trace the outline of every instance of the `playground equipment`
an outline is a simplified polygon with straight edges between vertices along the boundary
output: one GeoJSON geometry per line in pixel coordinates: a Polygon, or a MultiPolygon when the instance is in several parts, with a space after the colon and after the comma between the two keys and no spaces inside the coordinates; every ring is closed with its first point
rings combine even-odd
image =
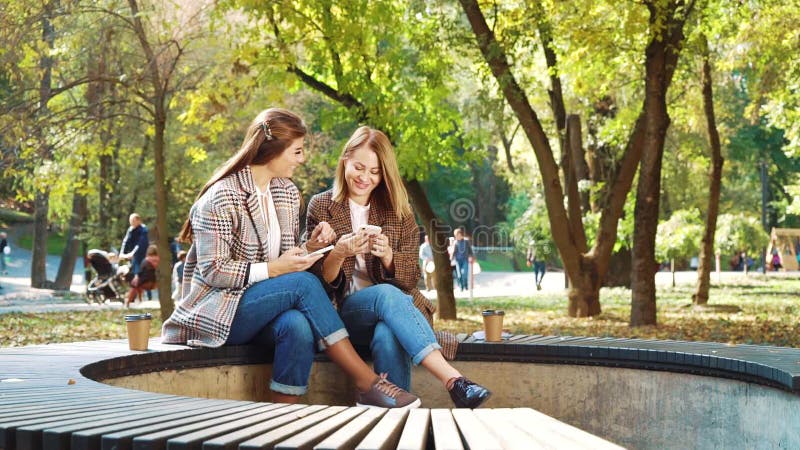
{"type": "Polygon", "coordinates": [[[765,258],[768,268],[772,268],[773,249],[777,251],[783,270],[792,271],[798,270],[797,247],[800,243],[800,229],[788,228],[772,228],[770,237],[770,241],[767,247],[765,258]]]}

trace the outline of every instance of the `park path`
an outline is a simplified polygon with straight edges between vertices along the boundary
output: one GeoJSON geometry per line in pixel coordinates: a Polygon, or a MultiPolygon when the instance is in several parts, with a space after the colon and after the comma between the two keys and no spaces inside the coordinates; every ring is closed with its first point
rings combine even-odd
{"type": "MultiPolygon", "coordinates": [[[[87,285],[84,276],[84,263],[82,257],[77,260],[70,293],[60,293],[45,289],[35,289],[30,287],[30,274],[31,252],[20,248],[16,245],[17,237],[25,230],[18,227],[9,230],[9,239],[13,252],[9,255],[8,274],[0,276],[0,315],[12,312],[25,312],[34,313],[64,311],[110,309],[122,309],[122,303],[113,302],[102,305],[89,305],[82,299],[87,285]]],[[[564,292],[565,288],[563,272],[548,271],[544,278],[541,291],[536,290],[532,272],[483,272],[476,275],[472,292],[455,290],[456,299],[477,299],[489,297],[507,296],[512,297],[564,292]]],[[[712,282],[730,282],[743,279],[744,275],[740,272],[712,273],[712,282]]],[[[46,264],[47,278],[51,280],[55,278],[61,256],[48,255],[46,264]]],[[[697,276],[695,271],[676,272],[676,283],[680,285],[694,285],[697,276]]],[[[659,272],[656,276],[656,285],[661,286],[671,286],[672,280],[670,272],[659,272]]],[[[133,308],[159,308],[157,291],[153,291],[153,300],[141,302],[133,308]]],[[[436,298],[436,291],[422,291],[423,295],[433,300],[436,298]]],[[[773,274],[771,276],[791,275],[786,273],[773,274]]]]}

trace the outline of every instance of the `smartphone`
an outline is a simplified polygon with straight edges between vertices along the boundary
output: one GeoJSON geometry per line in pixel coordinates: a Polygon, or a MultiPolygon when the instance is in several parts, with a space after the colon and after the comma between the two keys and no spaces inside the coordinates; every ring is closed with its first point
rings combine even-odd
{"type": "Polygon", "coordinates": [[[329,245],[329,246],[319,249],[313,252],[307,254],[306,256],[313,256],[323,254],[333,249],[334,247],[333,245],[329,245]]]}
{"type": "Polygon", "coordinates": [[[362,230],[366,232],[367,235],[375,235],[380,234],[382,230],[380,226],[365,224],[367,225],[361,225],[359,228],[360,232],[362,230]]]}

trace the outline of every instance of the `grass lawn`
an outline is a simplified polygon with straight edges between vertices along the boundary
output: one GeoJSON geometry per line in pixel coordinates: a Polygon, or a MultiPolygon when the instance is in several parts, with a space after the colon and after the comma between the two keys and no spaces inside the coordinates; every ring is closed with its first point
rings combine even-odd
{"type": "Polygon", "coordinates": [[[457,307],[459,319],[455,321],[437,321],[435,327],[458,333],[470,333],[482,328],[481,310],[493,308],[506,310],[504,328],[513,333],[528,334],[613,337],[707,341],[737,344],[757,344],[800,347],[800,278],[765,278],[754,274],[745,283],[723,285],[712,288],[708,308],[691,308],[692,285],[658,289],[657,326],[629,327],[630,307],[630,290],[621,288],[603,289],[601,293],[602,314],[592,318],[576,319],[566,316],[567,300],[563,294],[541,293],[531,297],[458,300],[457,307]]]}
{"type": "MultiPolygon", "coordinates": [[[[60,232],[48,232],[47,247],[47,251],[49,255],[62,255],[66,244],[66,237],[60,232]]],[[[26,250],[31,250],[32,248],[33,235],[23,235],[18,240],[17,245],[26,250]]]]}
{"type": "MultiPolygon", "coordinates": [[[[539,293],[533,296],[518,298],[501,297],[458,301],[459,320],[453,321],[437,321],[435,327],[458,333],[470,333],[482,328],[481,310],[491,308],[506,310],[504,328],[514,333],[553,335],[648,338],[720,342],[734,344],[757,344],[800,347],[800,277],[780,278],[752,275],[741,283],[716,286],[712,289],[709,306],[701,309],[691,307],[692,287],[663,288],[658,291],[658,326],[628,327],[630,308],[630,291],[622,288],[604,289],[601,293],[602,314],[594,318],[574,319],[566,316],[566,298],[563,294],[539,293]]],[[[96,311],[38,314],[0,314],[0,347],[86,340],[125,338],[126,334],[124,319],[125,311],[96,311]]],[[[151,325],[151,336],[159,336],[161,325],[158,310],[150,310],[154,318],[151,325]]]]}

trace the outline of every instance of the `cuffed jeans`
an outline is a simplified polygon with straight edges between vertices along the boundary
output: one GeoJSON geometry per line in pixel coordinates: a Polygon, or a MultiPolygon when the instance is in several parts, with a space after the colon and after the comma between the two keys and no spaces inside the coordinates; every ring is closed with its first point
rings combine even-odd
{"type": "Polygon", "coordinates": [[[318,279],[308,272],[294,272],[255,283],[244,292],[239,302],[226,345],[239,345],[251,342],[275,347],[272,376],[270,390],[289,395],[302,395],[306,393],[313,359],[317,349],[322,350],[349,336],[318,279]]]}
{"type": "Polygon", "coordinates": [[[435,339],[433,331],[421,312],[414,306],[412,297],[391,284],[378,284],[360,290],[345,298],[340,311],[340,315],[351,336],[351,341],[357,345],[369,345],[373,358],[374,368],[377,373],[387,373],[390,381],[405,390],[409,390],[411,379],[411,363],[417,365],[434,350],[442,349],[435,339]]]}

